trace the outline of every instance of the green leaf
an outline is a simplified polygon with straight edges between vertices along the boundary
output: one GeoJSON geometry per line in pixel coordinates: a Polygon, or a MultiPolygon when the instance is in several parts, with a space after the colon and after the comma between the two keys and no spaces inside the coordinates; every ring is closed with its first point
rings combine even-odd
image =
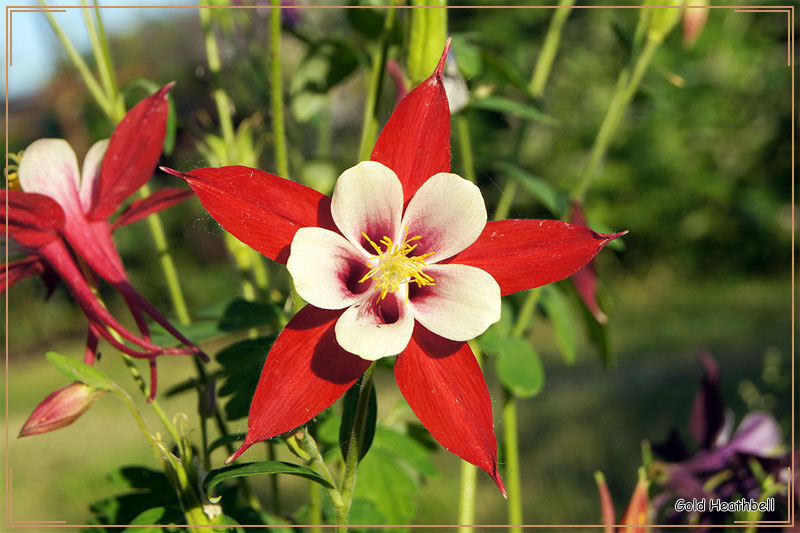
{"type": "MultiPolygon", "coordinates": [[[[359,394],[363,377],[352,386],[348,390],[344,395],[342,419],[339,432],[339,442],[342,455],[346,460],[349,445],[349,439],[353,428],[359,399],[359,394]]],[[[359,445],[359,461],[363,459],[372,444],[376,429],[377,413],[377,402],[374,384],[374,381],[370,387],[369,395],[367,403],[367,411],[363,431],[363,438],[359,445]]]]}
{"type": "Polygon", "coordinates": [[[127,492],[92,503],[90,508],[94,515],[93,523],[108,524],[130,524],[140,514],[152,508],[166,508],[166,513],[161,521],[165,523],[180,523],[185,519],[174,491],[165,475],[161,472],[138,466],[128,466],[120,469],[108,475],[111,481],[130,490],[127,492]]]}
{"type": "Polygon", "coordinates": [[[113,387],[113,382],[100,370],[92,366],[82,362],[62,355],[56,352],[50,351],[44,355],[56,368],[73,381],[78,381],[83,383],[88,386],[98,390],[111,390],[113,387]]]}
{"type": "Polygon", "coordinates": [[[407,464],[415,470],[424,475],[433,477],[438,476],[439,472],[431,459],[432,451],[410,436],[385,427],[379,427],[376,432],[373,447],[377,450],[382,450],[388,452],[407,464]]]}
{"type": "Polygon", "coordinates": [[[556,343],[566,364],[570,365],[575,363],[577,347],[576,342],[577,337],[571,312],[569,302],[560,290],[553,285],[549,285],[542,288],[541,303],[545,310],[553,325],[556,343]]]}
{"type": "Polygon", "coordinates": [[[471,100],[469,105],[471,108],[497,112],[512,115],[520,118],[553,126],[559,126],[559,121],[553,117],[542,112],[533,106],[526,104],[501,96],[490,96],[485,98],[471,100]]]}
{"type": "Polygon", "coordinates": [[[169,523],[174,523],[176,522],[164,521],[165,515],[167,515],[167,509],[164,507],[154,507],[141,512],[130,522],[130,526],[138,526],[136,527],[129,527],[124,529],[122,533],[136,533],[140,532],[147,533],[161,533],[164,529],[160,526],[169,523]],[[140,527],[149,525],[153,527],[140,527]]]}
{"type": "Polygon", "coordinates": [[[480,51],[480,47],[470,42],[462,33],[461,35],[453,35],[452,50],[455,57],[459,71],[466,78],[471,78],[480,74],[483,69],[483,63],[480,51]]]}
{"type": "Polygon", "coordinates": [[[211,501],[215,502],[212,492],[215,486],[224,481],[239,477],[269,474],[286,474],[305,478],[316,482],[327,488],[334,488],[329,482],[312,470],[304,466],[281,461],[263,461],[249,463],[235,464],[211,471],[204,481],[203,488],[211,501]]]}
{"type": "Polygon", "coordinates": [[[257,386],[264,361],[276,336],[267,336],[254,339],[248,339],[229,345],[218,353],[215,358],[223,367],[223,382],[218,391],[219,398],[230,397],[225,404],[224,408],[227,419],[234,420],[248,416],[249,407],[257,386]]]}
{"type": "Polygon", "coordinates": [[[506,338],[497,353],[496,368],[498,377],[505,388],[509,390],[513,395],[522,398],[532,397],[540,392],[544,383],[544,370],[538,354],[527,340],[516,338],[506,338]]]}
{"type": "Polygon", "coordinates": [[[302,123],[311,119],[326,101],[328,91],[338,84],[355,71],[359,64],[357,51],[348,41],[337,39],[325,39],[311,44],[304,58],[294,72],[291,82],[291,98],[290,107],[295,118],[302,123]]]}
{"type": "Polygon", "coordinates": [[[374,449],[360,464],[358,470],[358,481],[354,493],[355,498],[367,500],[373,502],[377,511],[385,517],[385,523],[392,524],[409,524],[416,513],[416,499],[417,485],[405,470],[399,466],[395,460],[389,453],[382,450],[374,449]]]}
{"type": "Polygon", "coordinates": [[[499,170],[507,174],[521,185],[530,193],[551,213],[558,218],[562,218],[567,211],[569,204],[569,198],[566,192],[557,190],[551,184],[519,167],[509,163],[501,162],[496,165],[499,170]]]}

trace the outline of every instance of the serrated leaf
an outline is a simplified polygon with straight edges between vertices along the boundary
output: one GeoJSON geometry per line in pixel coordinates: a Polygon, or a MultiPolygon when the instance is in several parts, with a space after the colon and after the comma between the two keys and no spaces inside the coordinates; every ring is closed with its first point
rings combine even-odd
{"type": "Polygon", "coordinates": [[[541,303],[553,325],[556,343],[566,364],[570,365],[574,363],[576,358],[577,344],[577,337],[572,314],[568,300],[560,290],[552,285],[543,287],[541,298],[541,303]]]}
{"type": "Polygon", "coordinates": [[[569,204],[569,198],[566,192],[555,189],[550,183],[538,177],[515,165],[508,163],[502,162],[497,164],[498,169],[507,174],[521,185],[530,193],[551,213],[558,218],[562,218],[566,212],[569,204]]]}
{"type": "MultiPolygon", "coordinates": [[[[363,377],[362,376],[345,394],[343,400],[343,408],[342,419],[339,432],[339,443],[342,455],[346,459],[349,446],[350,435],[354,424],[359,398],[359,394],[363,377]]],[[[363,459],[372,444],[376,429],[377,415],[377,403],[374,382],[370,385],[366,416],[364,421],[363,434],[362,440],[359,444],[359,461],[363,459]]]]}
{"type": "Polygon", "coordinates": [[[472,99],[469,105],[471,108],[492,111],[512,115],[520,118],[553,126],[559,126],[559,121],[553,117],[544,113],[531,105],[515,101],[505,97],[499,96],[491,96],[481,99],[472,99]]]}
{"type": "Polygon", "coordinates": [[[539,355],[527,340],[516,338],[507,338],[497,353],[496,366],[498,377],[503,385],[507,389],[515,396],[522,398],[532,397],[540,392],[544,383],[544,370],[539,355]]]}
{"type": "Polygon", "coordinates": [[[329,482],[312,470],[303,466],[281,461],[264,461],[248,463],[235,464],[211,471],[204,480],[203,489],[211,500],[212,492],[215,486],[224,481],[235,478],[240,477],[271,474],[270,475],[284,474],[302,477],[318,483],[327,488],[334,488],[329,482]]]}
{"type": "Polygon", "coordinates": [[[82,362],[49,350],[45,356],[57,369],[73,381],[79,381],[92,388],[98,390],[112,390],[113,384],[109,377],[97,368],[82,362]]]}
{"type": "Polygon", "coordinates": [[[434,477],[440,473],[430,458],[432,451],[410,436],[385,427],[379,427],[376,432],[373,445],[376,450],[382,450],[392,454],[415,470],[424,475],[434,477]]]}

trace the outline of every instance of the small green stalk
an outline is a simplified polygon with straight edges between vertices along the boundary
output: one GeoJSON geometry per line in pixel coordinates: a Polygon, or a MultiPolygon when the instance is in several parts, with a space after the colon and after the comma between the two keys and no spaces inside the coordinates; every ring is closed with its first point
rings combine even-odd
{"type": "Polygon", "coordinates": [[[636,92],[647,69],[662,40],[648,36],[645,45],[635,64],[629,79],[627,69],[623,70],[620,76],[616,91],[596,137],[585,169],[582,178],[574,195],[575,199],[582,202],[591,184],[606,153],[621,120],[632,98],[636,92]]]}
{"type": "MultiPolygon", "coordinates": [[[[459,494],[458,519],[458,525],[470,527],[459,527],[459,533],[473,533],[476,515],[476,502],[477,474],[478,470],[476,466],[466,461],[461,460],[459,494]]],[[[482,352],[474,338],[468,342],[479,365],[482,366],[482,352]]]]}
{"type": "Polygon", "coordinates": [[[506,469],[506,480],[508,496],[507,506],[509,525],[514,526],[509,528],[509,533],[522,533],[522,528],[517,526],[523,524],[521,489],[519,450],[516,398],[507,390],[504,398],[503,417],[506,469]]]}
{"type": "MultiPolygon", "coordinates": [[[[59,40],[60,40],[72,62],[79,72],[87,87],[94,98],[105,114],[110,118],[114,116],[113,106],[93,75],[88,66],[72,44],[54,17],[52,13],[46,11],[45,15],[50,23],[59,40]]],[[[40,0],[42,7],[49,7],[44,0],[40,0]]]]}
{"type": "Polygon", "coordinates": [[[560,0],[559,3],[560,8],[556,9],[551,21],[529,85],[529,90],[532,96],[539,98],[543,97],[545,88],[551,69],[554,60],[558,50],[563,27],[572,10],[575,0],[560,0]]]}
{"type": "Polygon", "coordinates": [[[359,460],[359,451],[364,437],[365,421],[368,408],[368,399],[371,392],[374,368],[373,363],[363,375],[359,395],[353,426],[348,441],[348,448],[345,463],[345,467],[341,492],[342,505],[336,508],[336,516],[339,533],[346,533],[350,509],[352,504],[353,494],[357,478],[357,468],[359,460]]]}
{"type": "Polygon", "coordinates": [[[389,9],[385,16],[384,29],[374,52],[367,96],[364,112],[359,152],[359,161],[369,160],[373,145],[377,136],[378,127],[377,106],[378,98],[382,90],[382,86],[389,45],[389,39],[394,23],[396,9],[389,9]]]}
{"type": "Polygon", "coordinates": [[[271,0],[270,21],[270,41],[271,77],[271,98],[273,121],[273,134],[275,146],[275,161],[278,174],[284,177],[289,178],[289,167],[283,108],[283,95],[281,61],[281,35],[280,0],[271,0]]]}
{"type": "Polygon", "coordinates": [[[204,0],[200,4],[199,15],[204,35],[204,41],[208,65],[212,80],[212,93],[217,109],[221,131],[226,150],[227,160],[220,162],[225,166],[235,159],[235,135],[226,92],[223,90],[220,76],[221,64],[217,42],[211,24],[211,17],[208,1],[204,0]]]}
{"type": "Polygon", "coordinates": [[[475,183],[477,182],[474,165],[474,159],[468,121],[463,112],[455,117],[457,136],[462,159],[462,165],[464,173],[464,177],[471,182],[475,183]]]}

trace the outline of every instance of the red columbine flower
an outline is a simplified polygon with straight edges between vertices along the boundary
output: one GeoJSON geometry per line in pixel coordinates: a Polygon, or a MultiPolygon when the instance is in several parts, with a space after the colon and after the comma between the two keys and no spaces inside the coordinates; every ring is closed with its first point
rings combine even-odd
{"type": "Polygon", "coordinates": [[[287,265],[300,295],[309,301],[278,336],[267,358],[251,406],[245,443],[228,459],[229,463],[256,442],[274,437],[303,424],[336,401],[362,375],[374,359],[397,355],[394,372],[400,390],[425,427],[445,448],[486,471],[505,493],[497,468],[497,451],[490,398],[480,368],[466,340],[478,335],[500,317],[500,296],[563,279],[588,262],[614,235],[600,235],[585,227],[547,220],[511,220],[487,223],[484,201],[478,188],[450,172],[450,114],[442,80],[445,53],[433,75],[401,100],[378,139],[370,159],[342,173],[331,199],[303,185],[248,167],[201,168],[186,174],[171,171],[187,181],[209,212],[227,231],[273,260],[287,265]]]}
{"type": "Polygon", "coordinates": [[[53,271],[65,282],[89,319],[90,324],[86,360],[92,363],[99,334],[124,353],[150,359],[152,380],[151,391],[155,393],[155,357],[165,353],[203,353],[179,332],[142,296],[131,286],[111,236],[112,229],[135,221],[186,198],[192,193],[188,190],[166,189],[134,203],[111,226],[109,218],[125,199],[149,179],[161,153],[167,116],[167,94],[170,84],[138,104],[125,116],[109,140],[96,143],[87,153],[81,174],[74,151],[65,140],[43,139],[34,142],[25,151],[19,165],[19,184],[22,190],[2,190],[2,225],[7,226],[10,237],[32,254],[27,258],[4,265],[4,277],[9,286],[24,277],[53,271]],[[97,299],[70,250],[94,272],[121,292],[142,334],[137,336],[120,324],[97,299]],[[190,349],[169,349],[155,345],[150,341],[145,314],[149,315],[190,349]],[[115,339],[108,328],[145,351],[134,350],[115,339]]]}

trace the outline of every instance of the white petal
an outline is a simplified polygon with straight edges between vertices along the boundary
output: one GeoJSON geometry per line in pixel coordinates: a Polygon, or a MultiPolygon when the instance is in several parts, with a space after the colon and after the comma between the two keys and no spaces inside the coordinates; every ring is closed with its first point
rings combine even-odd
{"type": "Polygon", "coordinates": [[[88,213],[92,206],[94,190],[96,188],[103,158],[108,146],[109,140],[105,139],[97,142],[90,148],[85,157],[81,171],[81,181],[79,194],[82,207],[84,211],[88,213]]]}
{"type": "Polygon", "coordinates": [[[461,341],[469,340],[481,334],[492,324],[500,320],[501,304],[501,296],[500,287],[491,275],[480,269],[468,265],[454,264],[430,265],[424,271],[434,279],[434,284],[418,288],[415,283],[410,283],[409,300],[415,319],[431,331],[450,340],[461,341]]]}
{"type": "Polygon", "coordinates": [[[338,179],[332,195],[331,210],[334,221],[344,236],[357,247],[364,247],[370,255],[376,252],[361,235],[363,231],[376,243],[385,236],[393,240],[398,238],[403,205],[403,192],[401,183],[393,171],[381,163],[370,161],[364,161],[342,173],[338,179]]]}
{"type": "Polygon", "coordinates": [[[315,227],[306,227],[298,230],[293,238],[287,263],[287,267],[292,277],[298,294],[306,301],[317,307],[325,309],[342,309],[361,299],[364,293],[371,288],[373,281],[358,282],[369,272],[366,254],[359,253],[350,242],[340,235],[327,229],[315,227]]]}
{"type": "Polygon", "coordinates": [[[42,194],[50,197],[58,202],[64,210],[67,217],[71,218],[83,213],[78,196],[79,174],[76,155],[69,144],[64,139],[40,139],[32,143],[24,152],[19,167],[19,181],[23,191],[42,194]]]}
{"type": "Polygon", "coordinates": [[[373,361],[383,357],[397,355],[405,349],[411,337],[414,327],[414,316],[405,301],[405,290],[390,293],[382,300],[378,302],[379,292],[374,292],[366,298],[347,309],[338,320],[335,327],[336,339],[342,348],[367,360],[373,361]]]}
{"type": "Polygon", "coordinates": [[[422,236],[413,254],[418,255],[434,252],[426,261],[429,264],[448,258],[465,249],[477,239],[487,222],[487,214],[483,197],[477,186],[455,174],[439,173],[428,179],[419,189],[409,203],[401,223],[408,228],[408,238],[422,236]]]}

